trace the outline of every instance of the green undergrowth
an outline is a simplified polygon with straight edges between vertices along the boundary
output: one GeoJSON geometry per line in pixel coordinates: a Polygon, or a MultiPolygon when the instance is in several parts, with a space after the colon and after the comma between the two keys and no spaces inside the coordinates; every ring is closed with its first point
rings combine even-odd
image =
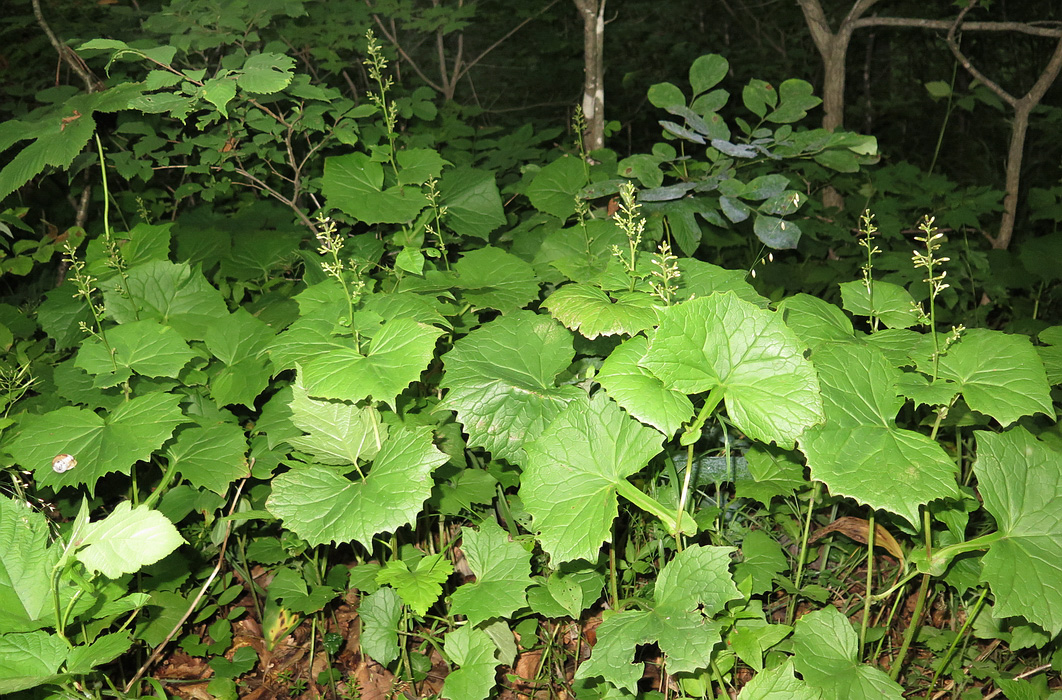
{"type": "Polygon", "coordinates": [[[1051,388],[1062,380],[1062,326],[1043,327],[1035,338],[938,319],[948,288],[947,238],[930,217],[918,224],[915,252],[882,250],[874,219],[865,215],[856,236],[863,276],[830,288],[839,305],[805,293],[764,296],[749,271],[705,262],[712,250],[736,249],[759,271],[800,242],[811,172],[855,173],[876,158],[873,138],[800,127],[818,100],[804,81],[749,82],[738,100],[718,86],[731,67],[717,55],[693,64],[687,86],[654,85],[648,100],[662,112],[662,141],[647,155],[537,151],[537,162],[502,157],[542,143],[531,132],[459,146],[408,140],[403,122],[439,116],[423,94],[394,97],[384,58],[370,36],[366,69],[376,89],[358,104],[300,74],[283,52],[232,50],[208,76],[182,47],[95,39],[80,48],[123,76],[102,92],[67,97],[30,118],[0,126],[4,147],[28,140],[0,176],[4,195],[46,170],[104,163],[104,217],[91,233],[76,228],[4,261],[21,273],[53,274],[47,260],[62,250],[61,282],[36,305],[1,305],[4,490],[0,508],[0,692],[41,698],[180,693],[150,676],[159,652],[209,659],[211,696],[235,698],[249,678],[269,676],[261,661],[301,626],[333,666],[271,676],[296,695],[313,685],[337,697],[362,688],[340,659],[373,660],[399,689],[471,700],[521,686],[582,699],[642,695],[760,698],[899,698],[946,688],[955,697],[979,697],[989,683],[1017,697],[1047,697],[1043,675],[1015,679],[1026,663],[1060,670],[1056,639],[1062,628],[1062,447],[1051,388]],[[874,279],[879,259],[906,255],[912,285],[874,279]],[[354,650],[336,611],[353,605],[361,623],[354,650]],[[994,640],[1011,664],[983,662],[984,640],[994,640]],[[106,146],[92,115],[119,115],[106,146]],[[260,631],[257,645],[233,643],[248,620],[260,631]],[[534,651],[543,659],[527,677],[516,660],[534,651]],[[172,221],[153,216],[169,197],[172,221]]]}

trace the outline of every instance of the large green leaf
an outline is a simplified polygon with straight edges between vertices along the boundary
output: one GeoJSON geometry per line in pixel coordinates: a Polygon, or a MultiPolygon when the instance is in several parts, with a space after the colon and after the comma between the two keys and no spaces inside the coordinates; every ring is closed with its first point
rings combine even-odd
{"type": "Polygon", "coordinates": [[[176,331],[155,321],[135,321],[106,330],[106,345],[99,338],[84,343],[78,353],[75,365],[94,376],[94,385],[98,387],[111,387],[128,380],[133,372],[147,377],[167,377],[176,378],[186,363],[196,355],[176,331]]]}
{"type": "Polygon", "coordinates": [[[830,341],[840,341],[853,340],[854,332],[851,321],[838,307],[808,294],[798,294],[780,301],[777,309],[783,316],[787,325],[806,343],[813,348],[820,343],[830,341]]]}
{"type": "Polygon", "coordinates": [[[291,422],[306,435],[287,439],[292,446],[309,454],[322,464],[343,465],[356,465],[359,459],[373,459],[379,451],[387,435],[388,426],[381,422],[380,414],[373,406],[359,407],[345,402],[311,399],[298,375],[292,387],[291,422]]]}
{"type": "Polygon", "coordinates": [[[447,214],[445,222],[457,235],[470,236],[487,240],[491,232],[506,223],[501,197],[496,184],[494,173],[467,167],[460,167],[448,169],[439,182],[439,189],[447,214]]]}
{"type": "Polygon", "coordinates": [[[252,409],[257,396],[267,387],[271,374],[267,362],[263,355],[274,335],[273,331],[262,321],[240,308],[228,317],[220,319],[208,330],[204,341],[213,355],[225,363],[225,367],[211,378],[211,395],[219,405],[240,404],[252,409]]]}
{"type": "Polygon", "coordinates": [[[467,625],[447,634],[444,643],[444,650],[447,656],[461,668],[449,673],[444,682],[442,697],[451,700],[485,700],[495,684],[495,671],[500,662],[496,660],[497,648],[487,633],[467,625]]]}
{"type": "Polygon", "coordinates": [[[565,155],[542,168],[535,176],[528,188],[526,194],[535,208],[563,220],[574,213],[577,194],[587,182],[586,167],[577,157],[565,155]]]}
{"type": "Polygon", "coordinates": [[[354,540],[370,548],[373,535],[412,523],[430,494],[433,483],[430,474],[448,458],[434,447],[429,426],[415,429],[401,428],[393,430],[376,457],[368,475],[361,481],[353,482],[334,468],[317,465],[299,466],[274,478],[266,509],[283,520],[287,528],[313,545],[354,540]]]}
{"type": "Polygon", "coordinates": [[[252,55],[248,57],[238,78],[238,83],[241,89],[253,93],[271,94],[281,90],[291,82],[293,76],[292,72],[295,66],[295,59],[283,54],[266,52],[252,55]]]}
{"type": "Polygon", "coordinates": [[[171,466],[176,468],[194,486],[207,489],[223,496],[232,482],[251,473],[247,460],[248,442],[243,429],[234,422],[219,422],[211,425],[193,427],[181,431],[173,445],[168,448],[167,455],[171,466]]]}
{"type": "Polygon", "coordinates": [[[124,325],[139,320],[155,320],[176,330],[186,340],[201,340],[218,319],[228,316],[228,311],[219,291],[211,285],[198,270],[194,270],[186,264],[155,260],[129,269],[124,276],[117,276],[102,284],[107,315],[124,325]]]}
{"type": "Polygon", "coordinates": [[[28,689],[58,679],[57,673],[61,664],[65,661],[68,649],[67,644],[56,635],[40,631],[22,633],[0,634],[0,695],[28,689]]]}
{"type": "Polygon", "coordinates": [[[689,70],[690,83],[695,96],[705,92],[714,87],[726,76],[729,70],[729,63],[724,57],[714,54],[702,55],[694,61],[689,70]]]}
{"type": "Polygon", "coordinates": [[[420,148],[408,148],[398,151],[396,158],[399,168],[397,180],[399,185],[420,185],[426,183],[433,178],[437,178],[443,169],[449,162],[444,159],[434,149],[420,148]]]}
{"type": "Polygon", "coordinates": [[[486,520],[478,530],[463,529],[462,548],[471,570],[476,576],[476,582],[462,584],[452,595],[452,614],[466,616],[472,625],[477,625],[492,617],[506,617],[526,604],[525,590],[531,583],[530,551],[517,542],[511,541],[506,533],[492,520],[486,520]]]}
{"type": "Polygon", "coordinates": [[[680,426],[692,417],[694,408],[686,394],[665,387],[662,381],[638,364],[646,352],[649,343],[644,336],[635,336],[612,351],[602,366],[596,378],[612,398],[634,417],[658,429],[667,437],[673,436],[680,426]]]}
{"type": "Polygon", "coordinates": [[[691,258],[680,258],[677,262],[681,275],[678,279],[679,289],[679,296],[683,298],[709,296],[714,293],[732,292],[742,299],[762,308],[768,303],[747,280],[747,273],[743,271],[726,269],[716,265],[691,258]]]}
{"type": "Polygon", "coordinates": [[[91,490],[99,478],[113,471],[127,473],[137,461],[146,461],[172,434],[175,427],[186,420],[179,407],[180,397],[165,393],[156,393],[132,399],[124,403],[104,417],[91,410],[66,407],[41,415],[27,414],[22,419],[20,432],[8,449],[22,468],[33,470],[37,486],[48,486],[56,489],[70,485],[87,485],[91,490]],[[61,455],[72,455],[78,463],[66,472],[55,472],[52,461],[61,455]]]}
{"type": "Polygon", "coordinates": [[[806,614],[796,622],[792,641],[795,667],[809,686],[822,690],[823,700],[902,700],[904,689],[880,669],[860,662],[858,658],[858,637],[848,620],[832,605],[827,605],[823,609],[806,614]]]}
{"type": "Polygon", "coordinates": [[[505,313],[512,312],[524,307],[539,296],[539,285],[531,265],[519,258],[496,247],[484,246],[463,254],[453,267],[458,276],[452,285],[460,291],[461,298],[467,301],[477,308],[493,308],[505,313]]]}
{"type": "Polygon", "coordinates": [[[619,292],[611,296],[598,287],[587,284],[578,283],[562,286],[550,295],[543,304],[558,321],[589,339],[619,334],[633,335],[657,324],[657,314],[655,308],[657,300],[652,296],[643,292],[619,292]]]}
{"type": "Polygon", "coordinates": [[[326,158],[321,186],[329,206],[340,210],[366,224],[387,223],[405,223],[413,220],[428,202],[419,185],[396,185],[384,190],[384,173],[382,164],[373,160],[366,154],[360,152],[326,158]]]}
{"type": "Polygon", "coordinates": [[[26,503],[0,496],[0,540],[5,544],[0,549],[0,633],[31,631],[44,625],[51,612],[51,571],[59,556],[59,548],[48,551],[48,524],[43,514],[32,511],[26,503]]]}
{"type": "Polygon", "coordinates": [[[357,402],[371,397],[375,400],[389,403],[411,383],[417,380],[432,358],[436,341],[442,330],[403,317],[384,323],[371,339],[365,354],[357,348],[350,339],[336,337],[331,340],[328,350],[309,359],[303,366],[302,378],[309,396],[357,402]]]}
{"type": "Polygon", "coordinates": [[[862,281],[853,281],[839,284],[844,308],[854,315],[879,318],[889,328],[908,328],[919,322],[919,316],[914,299],[906,289],[896,284],[875,281],[870,291],[862,281]]]}
{"type": "Polygon", "coordinates": [[[555,387],[555,377],[571,363],[574,354],[571,333],[548,317],[521,311],[495,319],[454,344],[454,348],[443,357],[445,371],[442,386],[449,392],[440,407],[455,411],[469,436],[469,445],[486,448],[496,457],[519,463],[523,457],[521,447],[528,437],[538,435],[568,402],[583,393],[575,387],[555,387]]]}
{"type": "Polygon", "coordinates": [[[960,384],[963,396],[970,408],[994,417],[1005,426],[1026,415],[1042,412],[1053,418],[1055,414],[1045,370],[1028,336],[1011,334],[987,329],[971,329],[964,332],[959,342],[940,358],[938,376],[960,384]]]}
{"type": "Polygon", "coordinates": [[[541,434],[538,439],[525,445],[527,455],[520,491],[524,506],[531,515],[542,547],[556,564],[578,558],[595,560],[602,544],[611,539],[611,527],[618,510],[617,492],[629,476],[643,468],[663,447],[660,433],[631,419],[613,402],[601,393],[593,399],[584,398],[571,402],[541,434]]]}
{"type": "Polygon", "coordinates": [[[728,601],[742,597],[729,574],[730,555],[734,548],[693,545],[677,554],[661,571],[654,590],[654,604],[647,610],[631,610],[615,614],[603,622],[597,630],[598,641],[590,658],[577,669],[575,678],[591,678],[598,676],[633,693],[643,673],[642,663],[631,663],[637,646],[656,642],[665,655],[666,668],[672,673],[691,672],[708,667],[713,649],[720,641],[720,624],[711,619],[724,609],[728,601]]]}
{"type": "Polygon", "coordinates": [[[170,521],[158,511],[142,506],[133,508],[128,501],[123,501],[103,520],[90,524],[86,529],[81,541],[82,547],[76,555],[89,571],[98,571],[109,578],[116,578],[124,574],[131,574],[166,557],[185,541],[170,521]]]}
{"type": "Polygon", "coordinates": [[[959,496],[954,475],[957,468],[938,443],[923,434],[895,427],[895,417],[904,400],[896,395],[896,383],[901,375],[876,348],[848,343],[822,343],[811,356],[819,373],[826,416],[826,424],[809,429],[801,439],[801,448],[806,453],[812,477],[825,483],[833,494],[850,496],[863,503],[901,515],[913,523],[917,523],[919,506],[936,499],[959,496]]]}
{"type": "Polygon", "coordinates": [[[982,579],[990,584],[996,601],[993,613],[996,617],[1022,616],[1055,636],[1062,630],[1062,516],[1062,455],[1031,435],[1025,428],[1019,426],[1001,434],[977,431],[977,460],[974,466],[985,508],[995,519],[1002,538],[993,543],[983,559],[982,579]]]}
{"type": "Polygon", "coordinates": [[[774,440],[782,447],[791,447],[797,437],[809,427],[822,420],[822,404],[814,368],[803,356],[805,347],[777,314],[757,307],[729,292],[695,299],[668,309],[640,364],[662,380],[666,388],[689,394],[721,389],[729,417],[738,428],[752,437],[766,442],[774,440]]]}

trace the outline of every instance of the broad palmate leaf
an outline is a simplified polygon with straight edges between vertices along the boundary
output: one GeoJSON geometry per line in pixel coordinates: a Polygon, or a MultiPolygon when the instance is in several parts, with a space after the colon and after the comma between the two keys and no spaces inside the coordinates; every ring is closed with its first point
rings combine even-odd
{"type": "Polygon", "coordinates": [[[413,521],[430,494],[433,483],[431,473],[449,458],[433,446],[430,426],[415,429],[401,428],[393,430],[376,457],[367,476],[361,481],[352,481],[335,468],[318,465],[298,466],[274,479],[271,494],[266,505],[268,510],[283,521],[286,527],[313,545],[329,542],[348,542],[354,540],[370,548],[373,535],[394,530],[413,521]]]}
{"type": "Polygon", "coordinates": [[[497,457],[518,463],[524,457],[521,448],[526,439],[538,435],[569,401],[584,394],[574,386],[556,387],[556,375],[568,367],[574,356],[571,333],[548,317],[520,310],[499,318],[470,333],[454,344],[454,348],[443,357],[446,372],[441,385],[449,392],[440,407],[455,411],[469,436],[468,445],[482,447],[497,457]]]}
{"type": "Polygon", "coordinates": [[[827,422],[807,431],[799,442],[806,455],[812,478],[824,482],[833,494],[849,496],[874,508],[880,508],[902,516],[912,523],[918,523],[918,507],[935,499],[959,496],[954,476],[956,466],[937,442],[920,433],[895,427],[895,415],[905,401],[896,395],[896,381],[902,376],[876,348],[852,344],[826,342],[817,348],[812,357],[819,374],[827,422]]]}
{"type": "Polygon", "coordinates": [[[666,388],[689,394],[721,389],[729,417],[737,427],[750,436],[765,442],[774,441],[788,449],[806,429],[822,420],[822,404],[814,368],[802,355],[807,348],[783,322],[780,315],[760,308],[728,292],[695,299],[668,309],[650,343],[646,354],[639,364],[662,380],[666,388]]]}
{"type": "Polygon", "coordinates": [[[615,293],[611,296],[598,287],[588,284],[577,283],[562,286],[550,295],[543,304],[558,321],[589,339],[619,334],[632,335],[656,325],[657,317],[653,296],[639,291],[615,293]]]}
{"type": "Polygon", "coordinates": [[[512,541],[495,521],[487,519],[478,530],[463,529],[462,548],[470,568],[476,576],[476,582],[463,584],[452,595],[452,614],[466,616],[471,624],[476,625],[492,617],[506,617],[526,604],[525,589],[532,584],[530,562],[531,552],[520,544],[512,541]]]}
{"type": "Polygon", "coordinates": [[[442,592],[442,585],[453,572],[453,564],[442,554],[434,554],[420,559],[414,568],[409,568],[405,561],[397,559],[388,562],[376,577],[376,583],[392,586],[406,605],[419,616],[423,616],[438,599],[442,592]]]}
{"type": "Polygon", "coordinates": [[[663,568],[656,582],[653,605],[647,610],[629,610],[615,614],[602,623],[597,631],[598,640],[591,657],[578,668],[575,678],[591,678],[599,676],[617,686],[634,692],[643,672],[642,663],[632,663],[637,645],[656,643],[664,653],[667,670],[671,673],[691,672],[708,667],[714,646],[720,642],[720,624],[711,619],[726,607],[727,602],[742,597],[729,574],[730,556],[734,548],[693,545],[681,552],[663,568]]]}
{"type": "Polygon", "coordinates": [[[303,385],[300,372],[292,386],[292,400],[289,405],[292,424],[306,434],[299,437],[290,437],[287,441],[294,447],[311,455],[322,464],[347,465],[357,464],[359,459],[373,459],[379,451],[387,435],[388,426],[382,423],[379,411],[374,406],[360,407],[345,402],[311,399],[303,385]]]}
{"type": "Polygon", "coordinates": [[[662,448],[662,437],[660,433],[632,419],[605,395],[600,393],[592,399],[582,398],[569,404],[537,439],[524,447],[527,454],[520,492],[524,506],[531,515],[542,547],[556,564],[574,559],[595,560],[602,544],[610,539],[612,523],[618,511],[617,491],[625,486],[634,489],[625,479],[644,467],[662,448]]]}
{"type": "Polygon", "coordinates": [[[692,417],[694,408],[686,394],[665,387],[663,382],[638,363],[645,354],[649,341],[640,335],[629,339],[613,350],[604,362],[596,378],[614,400],[633,416],[641,421],[658,429],[666,436],[672,437],[680,426],[692,417]]]}
{"type": "Polygon", "coordinates": [[[465,253],[453,266],[458,278],[450,283],[460,292],[461,298],[476,308],[491,308],[507,313],[520,309],[539,297],[539,285],[532,266],[517,256],[492,246],[485,246],[465,253]]]}
{"type": "Polygon", "coordinates": [[[1005,426],[1023,416],[1041,412],[1053,417],[1055,416],[1045,369],[1028,336],[1011,334],[987,329],[971,329],[964,332],[960,340],[939,360],[939,377],[959,383],[964,399],[972,409],[991,416],[1005,426]]]}
{"type": "Polygon", "coordinates": [[[374,400],[389,403],[411,383],[417,380],[433,356],[436,339],[442,334],[442,330],[405,318],[400,318],[385,323],[373,336],[366,351],[355,347],[352,339],[334,337],[326,350],[307,360],[303,366],[302,378],[309,396],[349,401],[361,401],[371,396],[374,400]]]}
{"type": "Polygon", "coordinates": [[[996,603],[992,614],[997,617],[1021,616],[1041,627],[1053,636],[1062,631],[1062,482],[1062,455],[1034,437],[1024,427],[1017,427],[1001,434],[984,431],[977,431],[977,459],[974,466],[985,508],[996,520],[1001,538],[993,543],[983,559],[982,579],[990,584],[996,603]]]}
{"type": "Polygon", "coordinates": [[[372,594],[362,598],[358,608],[358,615],[361,622],[360,640],[363,653],[381,664],[386,665],[398,657],[400,652],[398,642],[398,626],[401,616],[401,605],[397,592],[392,587],[384,586],[372,594]]]}
{"type": "Polygon", "coordinates": [[[904,690],[880,669],[860,662],[857,657],[858,637],[848,620],[833,605],[826,605],[823,609],[806,614],[796,622],[792,643],[795,667],[809,686],[822,690],[823,700],[901,700],[904,690]]]}
{"type": "Polygon", "coordinates": [[[783,664],[761,671],[749,682],[742,689],[737,700],[821,700],[822,696],[819,690],[811,688],[802,680],[795,678],[793,662],[790,660],[783,664]]]}
{"type": "Polygon", "coordinates": [[[186,420],[179,407],[180,397],[166,393],[154,393],[132,399],[124,403],[104,417],[91,410],[66,407],[40,415],[26,414],[21,422],[21,433],[7,448],[22,468],[34,470],[35,484],[59,489],[64,486],[85,484],[92,489],[99,478],[112,471],[127,473],[137,461],[146,460],[171,436],[175,427],[186,420]],[[61,455],[71,455],[76,461],[76,466],[66,471],[55,472],[52,462],[61,455]]]}
{"type": "Polygon", "coordinates": [[[131,322],[106,330],[106,345],[99,338],[84,343],[78,353],[75,365],[94,376],[94,386],[101,387],[115,386],[129,379],[132,373],[150,377],[167,377],[176,378],[183,367],[195,354],[178,333],[171,328],[150,320],[131,322]]]}
{"type": "Polygon", "coordinates": [[[208,282],[201,272],[185,263],[172,263],[168,261],[154,260],[131,268],[122,276],[117,275],[102,284],[107,315],[123,325],[140,320],[156,320],[173,328],[186,340],[202,340],[218,319],[229,314],[220,292],[208,282]]]}
{"type": "Polygon", "coordinates": [[[251,473],[246,457],[248,446],[246,434],[240,426],[233,422],[219,422],[212,425],[192,427],[180,432],[175,443],[166,450],[170,465],[175,468],[194,486],[208,489],[220,495],[224,494],[232,482],[251,473]]]}

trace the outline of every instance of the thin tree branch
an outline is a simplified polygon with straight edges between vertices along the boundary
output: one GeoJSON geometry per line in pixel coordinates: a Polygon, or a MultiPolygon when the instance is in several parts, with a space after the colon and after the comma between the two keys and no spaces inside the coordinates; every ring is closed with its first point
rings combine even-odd
{"type": "Polygon", "coordinates": [[[102,87],[99,82],[76,53],[58,39],[48,24],[43,15],[40,4],[40,0],[32,0],[32,8],[37,22],[60,57],[79,77],[85,85],[86,92],[91,93],[98,92],[102,87]]]}
{"type": "Polygon", "coordinates": [[[990,79],[974,66],[967,56],[962,52],[955,39],[955,35],[961,25],[966,15],[975,5],[975,0],[970,0],[969,4],[961,10],[950,27],[946,37],[946,43],[955,58],[971,75],[1013,108],[1017,107],[1018,100],[994,81],[990,79]]]}
{"type": "MultiPolygon", "coordinates": [[[[434,81],[427,77],[420,67],[405,50],[398,41],[397,36],[397,32],[393,33],[387,29],[379,15],[373,13],[373,19],[386,39],[392,44],[404,61],[408,63],[422,80],[436,91],[441,93],[445,90],[434,81]]],[[[372,7],[367,0],[366,3],[372,10],[372,7]]]]}
{"type": "Polygon", "coordinates": [[[543,14],[560,0],[552,0],[548,5],[535,14],[525,19],[483,51],[474,59],[464,66],[461,75],[457,76],[459,79],[473,67],[500,45],[510,38],[523,27],[543,14]]]}
{"type": "MultiPolygon", "coordinates": [[[[1055,22],[1033,23],[1027,23],[1008,21],[979,21],[975,22],[963,22],[962,31],[1007,31],[1042,37],[1057,38],[1062,37],[1062,23],[1055,22]]],[[[948,30],[954,25],[954,21],[915,18],[874,16],[858,19],[852,24],[855,29],[871,27],[911,27],[927,29],[948,30]]]]}
{"type": "MultiPolygon", "coordinates": [[[[225,532],[220,546],[217,564],[182,617],[174,626],[166,637],[144,664],[140,667],[134,676],[126,685],[124,691],[127,695],[131,691],[151,666],[160,657],[163,650],[169,642],[178,632],[194,611],[221,570],[232,529],[232,519],[226,522],[225,532]]],[[[227,516],[231,517],[234,512],[247,479],[247,476],[239,483],[227,516]]]]}

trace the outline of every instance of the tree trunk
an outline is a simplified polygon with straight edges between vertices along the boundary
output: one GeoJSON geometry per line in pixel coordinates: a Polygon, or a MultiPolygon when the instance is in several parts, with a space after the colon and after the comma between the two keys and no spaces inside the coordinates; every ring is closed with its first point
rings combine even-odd
{"type": "Polygon", "coordinates": [[[604,67],[603,59],[604,39],[604,12],[606,0],[573,0],[583,21],[584,51],[584,84],[582,108],[586,122],[586,130],[584,134],[584,144],[587,150],[593,151],[604,147],[604,83],[603,79],[604,67]]]}

